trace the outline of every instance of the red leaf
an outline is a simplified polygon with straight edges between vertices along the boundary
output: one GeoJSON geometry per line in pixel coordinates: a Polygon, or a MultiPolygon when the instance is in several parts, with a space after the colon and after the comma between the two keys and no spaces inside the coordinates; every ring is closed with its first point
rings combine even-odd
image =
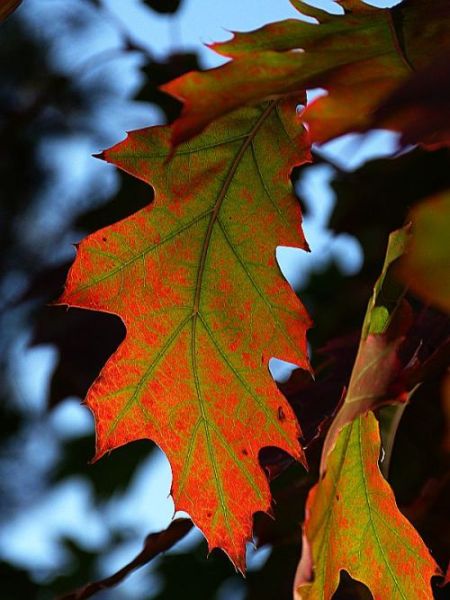
{"type": "Polygon", "coordinates": [[[236,33],[232,39],[212,46],[215,51],[233,59],[221,67],[203,72],[191,72],[165,85],[163,89],[184,102],[184,109],[174,128],[174,142],[178,143],[195,135],[214,119],[241,106],[258,102],[264,99],[279,97],[316,87],[324,88],[329,94],[319,98],[304,110],[302,117],[308,124],[313,142],[323,142],[351,131],[364,131],[371,127],[373,112],[386,97],[404,83],[415,70],[419,70],[450,49],[450,5],[447,0],[409,0],[391,9],[381,9],[370,6],[359,0],[342,0],[338,3],[344,8],[344,14],[333,15],[299,0],[291,0],[300,12],[317,19],[319,24],[292,19],[268,25],[251,33],[236,33]]]}
{"type": "Polygon", "coordinates": [[[341,569],[347,571],[352,577],[368,586],[375,600],[398,598],[421,600],[431,600],[433,596],[430,581],[432,576],[439,574],[439,569],[416,531],[397,508],[392,490],[381,474],[378,465],[380,450],[380,437],[377,422],[372,412],[346,425],[340,433],[335,448],[328,457],[325,475],[310,492],[307,503],[303,554],[297,573],[295,587],[295,600],[330,600],[338,586],[341,569]]]}
{"type": "Polygon", "coordinates": [[[308,368],[305,333],[310,319],[275,264],[275,247],[280,244],[307,247],[300,229],[300,211],[288,177],[293,166],[309,160],[309,144],[295,114],[295,101],[244,109],[225,118],[189,144],[181,145],[169,163],[171,128],[157,127],[132,132],[125,141],[106,151],[103,158],[154,186],[156,201],[133,216],[93,234],[81,243],[60,303],[114,313],[121,317],[128,331],[125,340],[115,352],[88,393],[86,401],[96,417],[97,458],[116,447],[141,438],[152,438],[169,457],[173,472],[172,492],[178,510],[186,510],[208,538],[210,548],[218,546],[225,550],[240,570],[245,568],[245,542],[251,537],[253,512],[270,509],[269,485],[258,463],[258,453],[263,446],[277,446],[304,462],[304,456],[298,442],[299,428],[293,412],[271,378],[266,364],[273,355],[308,368]]]}

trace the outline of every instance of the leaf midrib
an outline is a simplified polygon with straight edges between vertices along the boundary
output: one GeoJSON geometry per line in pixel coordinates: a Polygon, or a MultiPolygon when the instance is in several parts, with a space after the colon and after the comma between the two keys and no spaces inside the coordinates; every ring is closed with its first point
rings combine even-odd
{"type": "Polygon", "coordinates": [[[359,464],[361,471],[360,477],[363,482],[363,488],[367,509],[370,529],[371,528],[384,563],[391,576],[392,581],[394,582],[395,586],[403,599],[407,600],[407,599],[393,569],[392,568],[384,550],[383,545],[381,541],[375,524],[373,519],[373,515],[376,511],[373,509],[368,488],[368,484],[365,469],[363,451],[362,428],[362,417],[359,418],[358,439],[359,464]]]}
{"type": "Polygon", "coordinates": [[[252,143],[256,135],[276,105],[275,101],[271,101],[262,113],[244,140],[231,165],[211,213],[210,219],[203,243],[197,272],[193,305],[191,337],[191,361],[198,403],[204,429],[206,444],[213,472],[215,485],[227,529],[232,533],[232,526],[229,519],[231,515],[228,510],[224,491],[218,468],[215,452],[211,439],[209,419],[205,401],[202,396],[197,358],[197,325],[200,315],[199,311],[206,263],[214,227],[217,222],[222,205],[237,170],[246,151],[252,143]]]}
{"type": "Polygon", "coordinates": [[[223,184],[211,213],[210,219],[203,243],[197,272],[193,308],[194,315],[198,315],[205,267],[211,239],[213,231],[221,209],[222,205],[236,172],[247,149],[252,143],[259,130],[269,115],[274,109],[276,105],[276,101],[271,101],[262,113],[253,127],[247,135],[233,161],[223,184]]]}

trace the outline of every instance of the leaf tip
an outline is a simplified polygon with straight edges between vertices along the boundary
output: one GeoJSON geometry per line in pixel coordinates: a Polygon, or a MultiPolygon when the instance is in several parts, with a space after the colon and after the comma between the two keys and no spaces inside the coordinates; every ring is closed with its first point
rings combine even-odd
{"type": "Polygon", "coordinates": [[[229,43],[233,41],[236,36],[236,32],[227,28],[221,27],[225,32],[230,35],[229,39],[219,42],[206,43],[204,44],[207,48],[220,55],[226,57],[231,57],[227,50],[224,50],[223,47],[226,47],[229,43]]]}

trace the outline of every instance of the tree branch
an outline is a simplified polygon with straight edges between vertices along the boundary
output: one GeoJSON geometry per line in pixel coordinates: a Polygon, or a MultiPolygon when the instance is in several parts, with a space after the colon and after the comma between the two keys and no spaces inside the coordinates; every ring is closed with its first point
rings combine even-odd
{"type": "Polygon", "coordinates": [[[56,600],[84,600],[105,589],[110,588],[119,584],[129,575],[134,571],[148,563],[159,554],[169,549],[184,537],[192,529],[193,525],[191,519],[181,518],[173,521],[165,530],[151,534],[146,537],[142,551],[130,562],[114,574],[98,581],[91,582],[76,590],[60,597],[56,600]]]}

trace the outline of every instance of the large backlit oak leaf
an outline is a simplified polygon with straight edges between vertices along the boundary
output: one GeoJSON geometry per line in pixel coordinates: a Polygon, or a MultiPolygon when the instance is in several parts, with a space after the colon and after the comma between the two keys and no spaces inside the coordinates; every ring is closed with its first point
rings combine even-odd
{"type": "MultiPolygon", "coordinates": [[[[322,142],[350,131],[363,131],[371,126],[373,112],[380,102],[407,80],[413,72],[421,69],[450,48],[450,3],[446,0],[407,0],[392,9],[381,9],[370,6],[359,0],[341,0],[338,4],[344,14],[332,14],[310,6],[300,0],[290,0],[302,13],[319,21],[315,23],[292,19],[268,25],[254,32],[236,33],[230,41],[211,45],[215,51],[233,59],[223,66],[203,72],[191,72],[165,85],[163,89],[184,101],[184,109],[174,128],[174,143],[187,139],[218,117],[240,106],[267,98],[284,96],[305,89],[321,87],[329,94],[317,99],[305,109],[302,116],[308,124],[313,141],[322,142]]],[[[388,125],[395,129],[395,119],[390,118],[388,125]]]]}
{"type": "Polygon", "coordinates": [[[305,340],[309,317],[275,264],[276,245],[307,246],[301,231],[299,206],[288,179],[293,166],[309,161],[309,144],[295,112],[296,102],[272,103],[244,109],[222,119],[192,141],[179,147],[169,162],[171,128],[155,127],[129,133],[127,139],[104,153],[103,158],[154,186],[155,202],[130,217],[87,237],[80,245],[60,303],[118,314],[128,330],[125,340],[109,360],[88,393],[86,402],[96,417],[97,458],[116,447],[141,438],[152,438],[168,456],[173,472],[172,492],[177,509],[187,511],[208,539],[209,547],[222,547],[241,571],[245,568],[245,543],[252,535],[252,514],[270,508],[270,493],[266,478],[258,462],[258,453],[263,446],[278,446],[303,462],[304,456],[298,442],[299,428],[292,410],[277,388],[268,371],[268,361],[273,355],[309,369],[305,340]]]}
{"type": "Polygon", "coordinates": [[[433,596],[429,580],[440,571],[425,545],[413,527],[397,508],[393,492],[381,473],[378,464],[380,452],[380,438],[378,424],[372,411],[347,425],[340,433],[335,448],[329,456],[325,475],[311,491],[307,500],[303,550],[295,581],[295,600],[330,600],[338,586],[341,571],[345,570],[352,577],[368,586],[375,600],[431,600],[433,596]]]}

